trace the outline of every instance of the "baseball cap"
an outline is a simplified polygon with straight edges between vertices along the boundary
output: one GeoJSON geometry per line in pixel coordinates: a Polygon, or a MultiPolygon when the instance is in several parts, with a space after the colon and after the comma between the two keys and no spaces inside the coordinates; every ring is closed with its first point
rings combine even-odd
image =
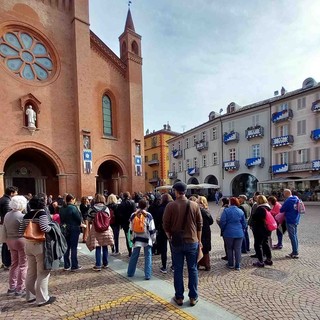
{"type": "Polygon", "coordinates": [[[185,192],[187,190],[187,186],[184,182],[178,181],[180,182],[176,182],[173,186],[173,190],[174,189],[179,192],[185,192]]]}

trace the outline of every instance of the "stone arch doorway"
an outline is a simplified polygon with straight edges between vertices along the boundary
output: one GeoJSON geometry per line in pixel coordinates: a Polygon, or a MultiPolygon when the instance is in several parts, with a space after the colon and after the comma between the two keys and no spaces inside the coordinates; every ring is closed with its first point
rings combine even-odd
{"type": "Polygon", "coordinates": [[[50,158],[42,152],[33,148],[28,148],[14,152],[6,161],[4,167],[4,187],[12,186],[13,185],[19,187],[19,194],[26,195],[29,193],[35,194],[42,192],[56,196],[59,194],[59,179],[58,179],[56,166],[50,158]]]}
{"type": "Polygon", "coordinates": [[[209,175],[205,178],[204,183],[219,185],[218,180],[214,175],[209,175]]]}
{"type": "Polygon", "coordinates": [[[245,194],[248,197],[252,197],[255,191],[257,191],[257,185],[258,181],[256,177],[250,174],[241,174],[235,177],[231,183],[232,193],[233,196],[237,196],[241,194],[245,194]]]}
{"type": "Polygon", "coordinates": [[[189,178],[189,179],[187,183],[188,184],[197,184],[195,185],[199,184],[199,182],[197,178],[193,177],[189,178]]]}
{"type": "Polygon", "coordinates": [[[112,160],[107,160],[102,163],[99,167],[97,174],[96,187],[96,192],[99,193],[104,194],[107,189],[108,194],[113,193],[119,196],[120,192],[127,191],[127,180],[120,165],[116,161],[112,160]]]}

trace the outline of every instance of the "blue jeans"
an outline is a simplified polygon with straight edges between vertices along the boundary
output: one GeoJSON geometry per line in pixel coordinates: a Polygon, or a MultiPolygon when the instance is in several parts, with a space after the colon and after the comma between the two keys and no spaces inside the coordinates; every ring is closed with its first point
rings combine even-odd
{"type": "Polygon", "coordinates": [[[174,280],[175,294],[176,298],[184,298],[183,268],[184,266],[184,258],[186,258],[189,279],[188,283],[189,293],[189,298],[198,298],[198,278],[197,259],[199,247],[199,242],[193,243],[186,243],[179,247],[171,246],[172,252],[174,271],[174,280]]]}
{"type": "Polygon", "coordinates": [[[278,241],[277,244],[278,247],[282,247],[283,245],[282,243],[283,239],[283,234],[278,228],[276,231],[278,241]]]}
{"type": "Polygon", "coordinates": [[[71,252],[71,269],[78,269],[77,249],[80,232],[80,226],[70,226],[69,224],[68,229],[68,234],[66,238],[67,244],[67,250],[65,254],[64,255],[64,268],[70,268],[70,250],[71,252]]]}
{"type": "MultiPolygon", "coordinates": [[[[144,267],[145,279],[149,279],[151,278],[152,270],[152,247],[148,245],[148,246],[143,247],[144,249],[144,259],[145,259],[144,263],[144,267]]],[[[135,273],[136,269],[137,262],[139,257],[141,247],[137,247],[133,248],[132,254],[130,258],[127,273],[128,277],[133,277],[135,273]]]]}
{"type": "Polygon", "coordinates": [[[96,267],[101,267],[101,250],[102,252],[102,261],[104,266],[107,266],[108,264],[108,246],[102,246],[104,247],[98,246],[95,249],[96,267]]]}
{"type": "Polygon", "coordinates": [[[292,254],[294,255],[298,255],[298,245],[297,228],[297,224],[288,224],[287,222],[287,229],[289,237],[291,242],[292,248],[292,254]]]}
{"type": "Polygon", "coordinates": [[[227,249],[228,264],[229,266],[233,266],[236,268],[240,268],[241,256],[241,247],[243,240],[243,238],[234,238],[224,237],[227,249]]]}

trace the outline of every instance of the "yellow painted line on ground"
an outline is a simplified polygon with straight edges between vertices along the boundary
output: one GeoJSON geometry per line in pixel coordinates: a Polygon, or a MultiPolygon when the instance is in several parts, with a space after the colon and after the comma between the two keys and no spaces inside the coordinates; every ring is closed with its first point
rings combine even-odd
{"type": "Polygon", "coordinates": [[[195,318],[181,309],[173,305],[162,298],[153,293],[149,292],[146,292],[144,295],[148,296],[154,300],[165,306],[168,309],[176,314],[179,314],[183,319],[190,320],[196,320],[196,318],[195,318]]]}
{"type": "Polygon", "coordinates": [[[97,312],[112,308],[122,304],[123,303],[141,298],[141,294],[134,294],[136,295],[131,295],[119,298],[120,299],[110,301],[105,304],[100,305],[92,307],[92,308],[85,310],[71,316],[64,318],[64,320],[72,320],[81,319],[83,318],[94,314],[94,312],[97,312]]]}
{"type": "Polygon", "coordinates": [[[110,301],[105,304],[95,306],[89,309],[80,312],[71,316],[64,318],[64,320],[78,320],[92,315],[96,312],[102,311],[108,309],[114,308],[124,303],[135,300],[141,299],[141,297],[146,296],[161,304],[172,313],[177,314],[181,317],[186,320],[195,320],[197,319],[180,309],[158,296],[150,292],[144,292],[146,293],[141,293],[127,296],[119,298],[120,299],[110,301]]]}

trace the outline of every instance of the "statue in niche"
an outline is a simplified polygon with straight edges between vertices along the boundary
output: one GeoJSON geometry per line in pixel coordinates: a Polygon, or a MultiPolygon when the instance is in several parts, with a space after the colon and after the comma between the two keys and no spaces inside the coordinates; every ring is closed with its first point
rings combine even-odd
{"type": "Polygon", "coordinates": [[[83,143],[84,149],[90,149],[90,137],[86,135],[84,135],[83,138],[83,143]]]}
{"type": "Polygon", "coordinates": [[[36,128],[36,117],[37,119],[36,113],[33,109],[31,105],[30,104],[27,108],[26,112],[28,125],[29,128],[36,128]]]}

